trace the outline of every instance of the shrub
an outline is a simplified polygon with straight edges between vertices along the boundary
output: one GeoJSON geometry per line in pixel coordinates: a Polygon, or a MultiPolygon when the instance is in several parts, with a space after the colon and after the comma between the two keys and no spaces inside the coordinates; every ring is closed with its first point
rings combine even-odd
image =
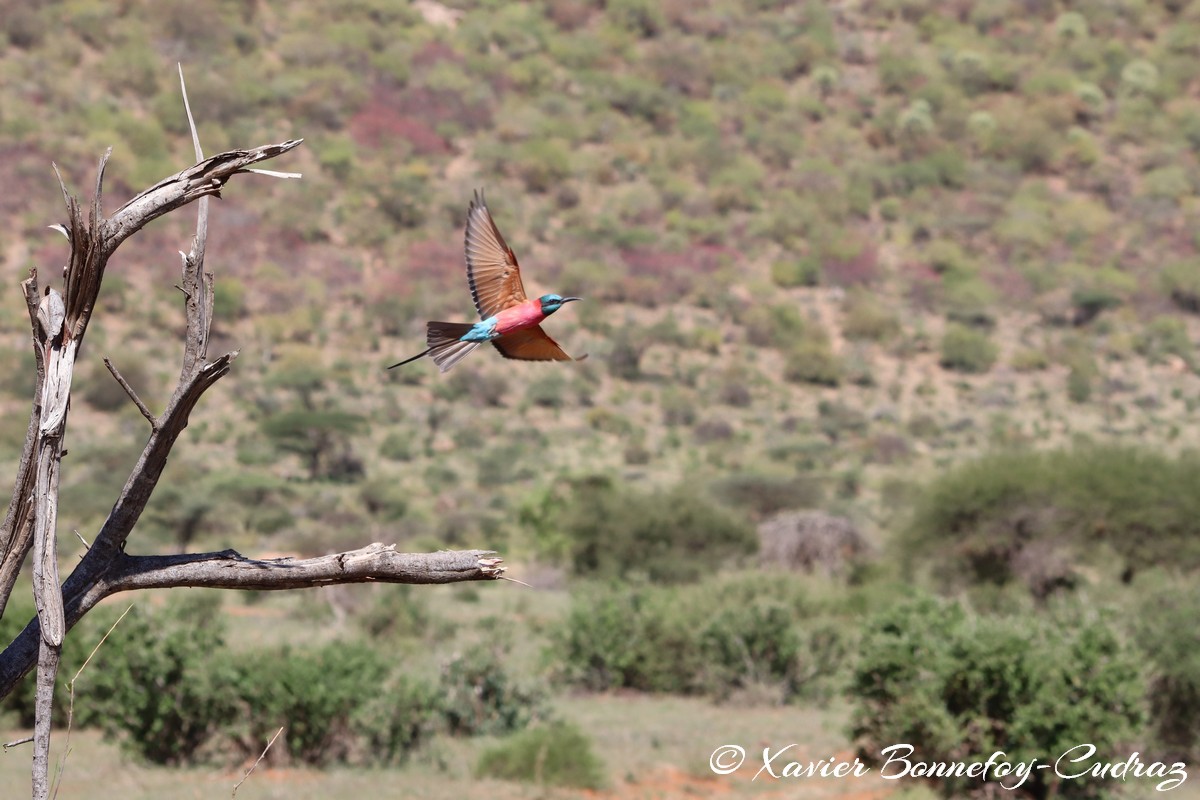
{"type": "MultiPolygon", "coordinates": [[[[92,612],[64,637],[52,709],[52,722],[55,727],[65,725],[70,698],[68,685],[101,638],[118,616],[111,608],[102,607],[92,612]]],[[[31,672],[0,703],[0,710],[14,710],[20,727],[31,728],[35,725],[36,703],[35,673],[31,672]]],[[[11,642],[37,614],[32,598],[14,592],[5,608],[4,616],[0,618],[0,641],[11,642]]],[[[90,703],[83,701],[93,684],[91,679],[94,662],[80,677],[76,692],[78,699],[74,712],[73,725],[80,728],[99,723],[90,703]]]]}
{"type": "Polygon", "coordinates": [[[1161,282],[1164,289],[1179,308],[1190,313],[1200,313],[1200,259],[1191,259],[1172,263],[1164,268],[1161,277],[1161,282]]]}
{"type": "Polygon", "coordinates": [[[810,508],[820,504],[823,495],[819,480],[805,476],[787,476],[740,472],[720,479],[712,485],[714,495],[727,503],[746,508],[758,515],[769,514],[783,509],[810,508]]]}
{"type": "Polygon", "coordinates": [[[212,593],[190,596],[153,615],[135,607],[109,637],[89,667],[86,681],[77,694],[76,707],[86,707],[90,717],[110,735],[120,735],[122,744],[147,761],[158,764],[188,764],[202,759],[202,748],[235,713],[234,674],[224,653],[224,629],[217,611],[220,600],[212,593]]]}
{"type": "Polygon", "coordinates": [[[750,343],[759,346],[784,347],[791,345],[807,333],[808,325],[800,311],[794,304],[779,304],[771,306],[757,305],[753,307],[742,321],[746,329],[747,338],[750,343]]]}
{"type": "Polygon", "coordinates": [[[386,436],[380,444],[379,453],[383,458],[394,461],[411,461],[414,455],[414,436],[410,433],[403,433],[395,431],[386,436]]]}
{"type": "Polygon", "coordinates": [[[756,574],[711,579],[691,587],[614,586],[610,588],[592,587],[576,595],[566,618],[551,633],[551,656],[566,682],[596,691],[623,688],[652,692],[705,693],[723,698],[736,690],[759,686],[775,687],[779,700],[826,697],[847,652],[848,637],[832,629],[807,599],[801,586],[789,576],[767,577],[756,574]]]}
{"type": "Polygon", "coordinates": [[[253,651],[237,656],[233,663],[236,672],[237,710],[226,714],[239,722],[230,732],[244,755],[249,757],[260,753],[264,744],[281,725],[287,726],[280,743],[291,758],[307,764],[320,765],[347,760],[354,747],[351,719],[366,700],[385,684],[390,665],[381,653],[365,644],[341,641],[331,643],[317,650],[282,649],[253,651]]]}
{"type": "Polygon", "coordinates": [[[362,754],[361,761],[386,765],[401,763],[429,736],[435,723],[440,700],[433,688],[425,683],[399,674],[395,674],[380,687],[375,687],[351,713],[349,721],[351,730],[359,737],[362,754]]]}
{"type": "Polygon", "coordinates": [[[1035,348],[1025,348],[1015,352],[1010,359],[1010,365],[1016,372],[1033,372],[1047,369],[1050,365],[1050,360],[1045,351],[1035,348]]]}
{"type": "Polygon", "coordinates": [[[566,380],[561,373],[548,373],[547,374],[529,383],[526,389],[526,399],[533,404],[541,407],[554,409],[561,408],[565,404],[566,380]]]}
{"type": "Polygon", "coordinates": [[[1153,96],[1157,90],[1159,85],[1159,70],[1155,65],[1148,61],[1140,59],[1134,59],[1124,66],[1120,74],[1120,85],[1123,92],[1132,96],[1153,96]]]}
{"type": "Polygon", "coordinates": [[[379,477],[364,483],[359,493],[364,506],[370,514],[386,521],[394,521],[404,517],[408,507],[408,491],[399,485],[395,478],[379,477]]]}
{"type": "Polygon", "coordinates": [[[990,328],[995,324],[995,316],[991,309],[994,298],[994,290],[980,278],[967,278],[946,282],[944,301],[946,309],[946,316],[949,321],[960,323],[969,327],[985,329],[990,328]]]}
{"type": "Polygon", "coordinates": [[[785,379],[792,382],[814,384],[835,387],[841,382],[843,369],[841,362],[833,351],[827,339],[821,338],[807,338],[791,349],[785,362],[784,373],[785,379]]]}
{"type": "Polygon", "coordinates": [[[1055,22],[1055,35],[1060,39],[1066,41],[1077,41],[1087,39],[1090,32],[1086,18],[1078,12],[1068,11],[1059,15],[1055,22]]]}
{"type": "MultiPolygon", "coordinates": [[[[912,759],[938,763],[961,760],[964,753],[1005,753],[1006,760],[1017,764],[1065,752],[1084,742],[1094,744],[1100,754],[1113,752],[1137,731],[1142,722],[1141,682],[1137,656],[1115,635],[1110,624],[1083,613],[1065,614],[1063,619],[1023,616],[1003,617],[970,616],[958,603],[919,598],[875,615],[866,622],[849,696],[855,704],[851,733],[860,743],[859,755],[877,764],[881,748],[903,741],[916,749],[912,759]]],[[[1057,781],[1053,773],[1032,769],[1022,789],[1031,796],[1089,797],[1096,792],[1094,781],[1057,781]]],[[[987,789],[980,778],[933,778],[942,797],[955,797],[987,789]]]]}
{"type": "Polygon", "coordinates": [[[820,282],[821,266],[820,259],[813,255],[809,255],[790,260],[774,262],[771,267],[771,277],[776,284],[783,288],[806,287],[816,286],[820,282]]]}
{"type": "Polygon", "coordinates": [[[782,603],[766,599],[755,603],[725,606],[711,618],[699,633],[699,645],[709,682],[724,690],[777,680],[787,681],[805,645],[793,623],[793,611],[782,603]]]}
{"type": "Polygon", "coordinates": [[[575,726],[565,722],[557,722],[547,726],[529,729],[499,743],[481,753],[475,772],[477,777],[489,777],[542,785],[589,789],[602,789],[606,782],[605,768],[602,761],[593,753],[591,739],[575,726]]]}
{"type": "Polygon", "coordinates": [[[457,655],[444,665],[439,682],[441,699],[440,713],[448,732],[455,735],[501,734],[519,730],[543,714],[544,697],[541,690],[517,684],[502,662],[502,652],[492,645],[485,643],[471,648],[457,655]]]}
{"type": "Polygon", "coordinates": [[[1194,583],[1180,581],[1164,582],[1161,575],[1146,583],[1151,587],[1140,600],[1135,617],[1137,624],[1134,632],[1138,645],[1147,656],[1150,667],[1149,699],[1151,727],[1157,747],[1167,759],[1192,761],[1200,748],[1200,642],[1195,621],[1200,613],[1200,592],[1194,583]]]}
{"type": "Polygon", "coordinates": [[[843,334],[849,339],[865,339],[875,341],[884,341],[893,339],[901,333],[901,325],[895,313],[875,294],[859,290],[848,292],[844,305],[843,334]]]}
{"type": "Polygon", "coordinates": [[[560,139],[530,140],[521,145],[514,162],[516,171],[528,191],[539,193],[544,193],[558,186],[570,176],[572,160],[570,151],[560,139]]]}
{"type": "Polygon", "coordinates": [[[427,605],[413,590],[411,586],[388,586],[379,586],[372,603],[356,617],[356,621],[363,630],[374,639],[424,636],[434,623],[427,605]]]}
{"type": "Polygon", "coordinates": [[[926,487],[916,504],[912,519],[902,536],[902,548],[909,559],[922,558],[950,583],[1001,584],[1020,579],[1039,597],[1077,582],[1070,564],[1095,557],[1098,545],[1107,545],[1123,561],[1126,577],[1156,564],[1187,569],[1200,563],[1200,532],[1195,521],[1200,518],[1200,471],[1195,454],[1173,459],[1150,449],[1112,446],[1091,446],[1046,453],[1010,452],[993,454],[950,471],[926,487]]]}
{"type": "Polygon", "coordinates": [[[942,339],[940,365],[947,369],[969,373],[986,373],[996,361],[998,351],[996,346],[985,333],[959,324],[949,324],[942,339]]]}
{"type": "Polygon", "coordinates": [[[610,588],[593,587],[577,593],[565,620],[551,631],[551,648],[546,655],[552,656],[561,677],[569,683],[593,691],[627,688],[641,691],[685,693],[696,690],[696,677],[702,666],[695,644],[695,632],[679,609],[674,591],[627,584],[610,588]]]}
{"type": "Polygon", "coordinates": [[[1077,361],[1070,366],[1067,382],[1067,392],[1069,400],[1074,403],[1084,404],[1090,401],[1093,390],[1092,383],[1096,371],[1093,365],[1090,369],[1086,363],[1077,361]]]}
{"type": "Polygon", "coordinates": [[[1156,318],[1146,325],[1136,338],[1134,349],[1153,363],[1161,363],[1168,356],[1176,356],[1189,366],[1193,364],[1194,348],[1183,320],[1176,317],[1163,315],[1156,318]]]}
{"type": "Polygon", "coordinates": [[[639,571],[655,581],[680,582],[695,580],[730,559],[753,552],[755,545],[754,534],[747,522],[684,486],[668,491],[643,492],[617,486],[604,478],[576,484],[559,518],[561,527],[570,540],[570,558],[576,574],[623,577],[639,571]]]}
{"type": "Polygon", "coordinates": [[[429,168],[423,163],[418,161],[408,166],[374,176],[370,186],[380,209],[389,221],[402,228],[418,228],[425,222],[428,212],[430,190],[429,183],[429,168]]]}
{"type": "Polygon", "coordinates": [[[640,362],[646,348],[646,344],[629,335],[617,335],[614,339],[608,361],[608,370],[613,377],[628,381],[636,381],[641,377],[640,362]]]}
{"type": "Polygon", "coordinates": [[[605,5],[606,15],[617,25],[641,37],[653,37],[660,33],[666,25],[666,19],[662,8],[651,0],[613,0],[605,5]]]}

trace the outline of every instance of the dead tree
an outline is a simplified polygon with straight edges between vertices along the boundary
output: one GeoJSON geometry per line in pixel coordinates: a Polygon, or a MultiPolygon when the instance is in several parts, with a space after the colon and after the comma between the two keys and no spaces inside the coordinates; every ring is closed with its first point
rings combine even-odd
{"type": "Polygon", "coordinates": [[[204,266],[209,197],[218,196],[233,176],[253,172],[291,178],[254,167],[297,148],[301,139],[203,157],[193,123],[192,130],[198,163],[144,190],[107,218],[102,210],[103,180],[108,153],[100,160],[91,203],[86,214],[58,176],[68,215],[63,227],[70,249],[61,289],[41,285],[35,269],[21,285],[29,314],[36,365],[36,382],[29,425],[8,510],[0,528],[0,617],[31,548],[37,615],[0,654],[0,697],[7,696],[33,667],[38,668],[33,763],[33,797],[40,800],[49,796],[48,772],[51,706],[63,636],[102,599],[117,592],[146,588],[193,587],[269,590],[307,588],[359,582],[434,584],[501,578],[504,569],[493,551],[446,551],[429,554],[400,554],[393,546],[375,543],[353,551],[309,559],[252,559],[233,551],[161,556],[127,553],[127,543],[161,475],[171,451],[201,396],[231,369],[237,351],[210,358],[208,352],[215,278],[204,266]],[[64,447],[73,370],[111,256],[123,242],[153,220],[198,200],[197,230],[188,253],[182,253],[181,290],[186,321],[179,381],[161,413],[154,414],[106,357],[105,364],[149,423],[149,437],[109,514],[74,570],[60,586],[56,542],[59,478],[64,447]]]}

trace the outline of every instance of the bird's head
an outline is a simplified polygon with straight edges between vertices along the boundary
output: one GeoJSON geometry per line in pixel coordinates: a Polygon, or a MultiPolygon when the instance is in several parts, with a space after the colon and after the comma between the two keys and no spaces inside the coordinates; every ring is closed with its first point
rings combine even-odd
{"type": "Polygon", "coordinates": [[[548,316],[558,310],[566,303],[579,300],[582,298],[574,297],[563,297],[557,294],[546,294],[539,298],[543,315],[548,316]]]}

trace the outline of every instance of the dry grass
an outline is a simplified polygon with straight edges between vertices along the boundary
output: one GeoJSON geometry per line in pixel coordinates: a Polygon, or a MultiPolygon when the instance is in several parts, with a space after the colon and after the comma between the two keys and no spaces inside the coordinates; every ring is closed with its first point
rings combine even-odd
{"type": "MultiPolygon", "coordinates": [[[[472,768],[479,755],[494,739],[436,740],[402,769],[258,769],[238,790],[238,800],[343,798],[401,796],[437,800],[485,795],[499,800],[541,797],[667,798],[722,797],[859,798],[892,796],[896,787],[873,776],[857,780],[818,780],[799,785],[761,778],[752,782],[749,767],[730,777],[714,776],[707,767],[710,752],[721,744],[740,742],[752,755],[768,742],[774,747],[797,741],[797,758],[852,757],[840,732],[844,723],[843,710],[723,707],[700,700],[630,696],[595,696],[562,699],[555,705],[559,714],[588,732],[609,771],[609,789],[598,793],[543,790],[532,786],[473,778],[472,768]]],[[[86,797],[90,800],[136,800],[226,797],[245,769],[171,769],[146,766],[129,760],[111,741],[92,729],[74,733],[60,798],[86,797]]],[[[0,786],[17,787],[28,781],[27,748],[18,748],[0,758],[0,786]]],[[[6,740],[18,737],[20,731],[7,731],[6,740]]]]}

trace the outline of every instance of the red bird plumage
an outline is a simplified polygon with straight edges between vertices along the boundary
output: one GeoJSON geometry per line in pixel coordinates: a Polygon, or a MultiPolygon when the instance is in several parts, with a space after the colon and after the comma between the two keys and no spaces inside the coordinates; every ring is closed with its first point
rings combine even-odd
{"type": "Polygon", "coordinates": [[[427,323],[427,350],[388,368],[409,363],[427,355],[431,356],[442,372],[447,371],[483,342],[491,342],[504,357],[521,360],[583,360],[586,355],[573,359],[542,329],[540,323],[564,304],[581,298],[549,294],[531,299],[526,297],[516,256],[507,244],[491,216],[481,191],[476,191],[469,207],[465,238],[465,248],[468,284],[481,321],[475,324],[432,321],[427,323]]]}

